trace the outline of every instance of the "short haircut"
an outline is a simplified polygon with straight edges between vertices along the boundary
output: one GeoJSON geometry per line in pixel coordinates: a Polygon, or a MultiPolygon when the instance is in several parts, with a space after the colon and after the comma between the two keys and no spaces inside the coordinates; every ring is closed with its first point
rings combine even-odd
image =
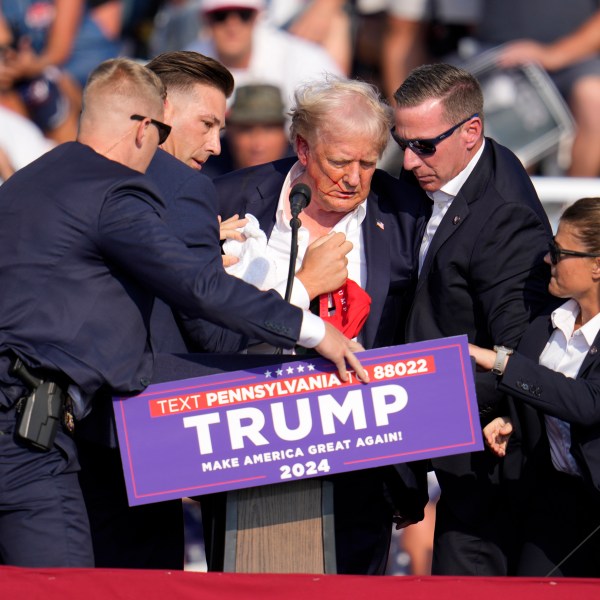
{"type": "Polygon", "coordinates": [[[90,74],[83,92],[83,111],[95,101],[100,102],[109,95],[117,102],[122,102],[123,100],[134,101],[139,107],[140,112],[145,108],[154,107],[162,113],[164,101],[166,97],[166,88],[158,77],[152,72],[139,63],[127,58],[116,58],[104,61],[90,74]]]}
{"type": "Polygon", "coordinates": [[[416,68],[410,73],[394,94],[394,99],[398,108],[409,108],[417,106],[430,99],[441,99],[444,111],[443,116],[450,123],[457,123],[473,114],[477,113],[483,122],[483,108],[484,102],[481,87],[477,79],[467,71],[449,64],[440,63],[423,65],[416,68]]]}
{"type": "Polygon", "coordinates": [[[328,75],[322,79],[309,82],[296,89],[294,106],[291,110],[292,121],[291,122],[290,137],[296,149],[298,135],[312,144],[323,132],[333,129],[346,132],[351,140],[357,134],[365,133],[372,136],[380,157],[389,141],[389,133],[392,121],[392,109],[383,99],[375,86],[365,82],[331,75],[328,75]]]}
{"type": "Polygon", "coordinates": [[[228,99],[234,91],[234,80],[232,75],[226,67],[216,60],[193,51],[173,51],[160,54],[151,60],[146,66],[160,77],[168,90],[187,92],[196,84],[202,84],[214,87],[221,91],[228,99]]]}
{"type": "Polygon", "coordinates": [[[578,238],[589,253],[600,254],[600,198],[583,198],[578,200],[566,208],[561,217],[559,222],[568,224],[572,226],[574,235],[578,238]]]}

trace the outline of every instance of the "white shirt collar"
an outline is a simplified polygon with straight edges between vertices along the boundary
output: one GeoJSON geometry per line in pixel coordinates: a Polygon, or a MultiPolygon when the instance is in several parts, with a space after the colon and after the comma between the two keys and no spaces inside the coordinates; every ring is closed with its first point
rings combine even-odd
{"type": "Polygon", "coordinates": [[[462,171],[451,180],[448,182],[439,190],[428,194],[431,199],[436,202],[451,202],[458,193],[474,169],[482,155],[485,145],[485,138],[481,146],[477,152],[462,171]]]}
{"type": "MultiPolygon", "coordinates": [[[[575,326],[575,321],[581,309],[575,299],[570,299],[551,313],[551,320],[554,327],[562,331],[567,340],[573,335],[575,326]]],[[[600,331],[600,312],[589,321],[578,329],[575,333],[584,337],[589,348],[593,345],[595,339],[600,331]]]]}

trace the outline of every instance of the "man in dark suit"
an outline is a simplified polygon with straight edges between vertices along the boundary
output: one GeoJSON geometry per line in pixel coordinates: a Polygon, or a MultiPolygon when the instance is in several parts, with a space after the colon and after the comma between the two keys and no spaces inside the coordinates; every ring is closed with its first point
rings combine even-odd
{"type": "MultiPolygon", "coordinates": [[[[471,342],[486,347],[515,346],[532,316],[547,302],[548,269],[542,262],[551,233],[548,221],[529,178],[518,159],[508,150],[483,135],[483,97],[477,80],[467,72],[445,64],[423,66],[414,70],[395,93],[396,107],[394,136],[404,152],[402,179],[418,187],[433,206],[421,241],[418,281],[406,331],[408,342],[465,334],[471,342]]],[[[510,484],[501,482],[498,461],[488,452],[452,456],[432,461],[442,491],[437,507],[433,565],[434,574],[510,575],[518,548],[519,531],[510,505],[503,496],[510,484]]],[[[504,396],[496,391],[494,377],[486,373],[476,379],[478,401],[483,425],[504,409],[504,396]]]]}
{"type": "MultiPolygon", "coordinates": [[[[233,91],[233,78],[228,70],[216,61],[193,52],[169,52],[155,57],[147,66],[161,79],[167,90],[164,121],[172,126],[170,136],[157,150],[146,172],[165,203],[164,219],[172,234],[177,236],[194,254],[200,263],[222,271],[216,191],[210,179],[199,172],[209,157],[220,152],[220,133],[224,125],[226,99],[233,91]]],[[[141,568],[184,569],[184,518],[181,500],[172,500],[129,508],[116,437],[111,398],[107,396],[96,401],[95,411],[76,428],[81,467],[80,480],[90,519],[96,566],[107,568],[141,568]]],[[[211,340],[217,336],[220,351],[238,351],[246,337],[207,321],[191,321],[188,330],[182,316],[163,300],[156,298],[149,323],[153,349],[158,353],[182,353],[215,350],[211,340]]],[[[236,293],[240,296],[238,281],[221,273],[217,282],[223,298],[236,293]]]]}
{"type": "MultiPolygon", "coordinates": [[[[303,270],[334,236],[343,236],[353,244],[348,256],[348,276],[371,296],[370,313],[357,338],[366,349],[400,343],[406,304],[416,273],[417,231],[422,204],[416,191],[376,168],[376,164],[389,138],[390,111],[372,87],[361,82],[332,78],[302,86],[297,91],[292,115],[291,138],[298,157],[246,169],[215,179],[222,216],[253,214],[268,238],[266,253],[284,279],[288,271],[291,239],[289,193],[294,184],[305,183],[311,190],[311,201],[301,214],[297,268],[294,286],[305,306],[320,295],[335,291],[339,285],[327,277],[316,286],[303,270]]],[[[408,522],[420,520],[423,515],[423,494],[412,472],[405,464],[397,467],[359,471],[334,477],[334,510],[338,573],[379,574],[384,572],[388,553],[394,508],[408,522]]],[[[322,271],[328,268],[326,256],[316,260],[322,271]]]]}
{"type": "MultiPolygon", "coordinates": [[[[193,52],[179,51],[165,53],[154,58],[147,66],[161,79],[167,90],[164,121],[172,127],[170,135],[156,152],[146,172],[164,202],[163,218],[171,234],[180,239],[193,254],[199,268],[214,274],[212,292],[222,316],[219,327],[211,320],[196,319],[176,309],[178,305],[156,298],[149,322],[153,351],[165,353],[208,352],[237,352],[244,346],[250,332],[228,330],[230,312],[251,322],[259,313],[264,317],[270,313],[255,290],[237,279],[226,274],[222,267],[216,193],[211,181],[199,172],[209,157],[220,152],[220,133],[224,125],[226,99],[233,91],[233,79],[228,70],[216,61],[193,52]]],[[[77,426],[77,442],[82,467],[80,479],[90,520],[97,567],[182,569],[184,565],[183,513],[181,501],[175,500],[135,507],[128,506],[119,452],[115,435],[110,393],[96,397],[94,411],[77,426]]],[[[221,237],[236,235],[226,224],[221,231],[221,237]]]]}
{"type": "MultiPolygon", "coordinates": [[[[28,444],[15,430],[22,404],[17,401],[27,394],[32,381],[15,370],[19,359],[35,377],[52,383],[63,397],[71,396],[76,418],[89,410],[91,398],[103,387],[118,395],[141,391],[151,382],[153,355],[147,328],[155,295],[193,317],[205,316],[246,334],[272,340],[276,345],[293,346],[315,320],[271,294],[261,294],[252,286],[243,286],[246,293],[262,299],[254,317],[222,313],[223,299],[213,282],[223,276],[221,266],[201,265],[192,251],[170,232],[163,219],[164,205],[143,174],[170,129],[163,121],[165,88],[155,75],[132,60],[118,59],[105,62],[92,73],[85,91],[78,142],[61,145],[16,174],[0,190],[0,377],[1,456],[12,458],[1,469],[3,507],[0,550],[3,563],[26,566],[93,566],[88,524],[77,479],[78,464],[73,441],[67,431],[69,417],[43,453],[28,444]]],[[[346,377],[345,359],[362,374],[350,342],[326,324],[319,347],[340,366],[341,376],[346,377]]]]}

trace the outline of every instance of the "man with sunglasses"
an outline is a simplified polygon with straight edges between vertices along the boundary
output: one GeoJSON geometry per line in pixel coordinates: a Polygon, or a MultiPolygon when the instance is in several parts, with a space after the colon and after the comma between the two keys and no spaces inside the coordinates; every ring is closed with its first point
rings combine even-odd
{"type": "Polygon", "coordinates": [[[252,83],[270,83],[280,87],[286,108],[290,107],[294,91],[301,82],[328,73],[341,75],[341,70],[326,50],[321,46],[274,27],[264,20],[265,0],[203,0],[201,7],[205,37],[190,45],[189,49],[217,59],[233,73],[236,87],[252,83]]]}
{"type": "MultiPolygon", "coordinates": [[[[225,104],[233,89],[233,79],[227,68],[214,60],[186,50],[160,54],[146,66],[160,78],[167,91],[164,120],[169,123],[170,135],[162,140],[145,173],[160,194],[165,206],[164,218],[170,230],[189,247],[201,265],[221,264],[216,193],[211,181],[200,172],[209,158],[220,153],[220,134],[225,125],[225,104]]],[[[76,435],[81,465],[80,480],[89,515],[96,566],[103,568],[139,568],[184,569],[184,514],[181,500],[173,500],[136,507],[128,506],[110,401],[97,402],[94,412],[79,424],[76,435]]],[[[221,351],[236,351],[245,337],[204,321],[201,331],[189,331],[168,302],[155,298],[149,328],[155,353],[186,353],[196,351],[215,351],[209,341],[217,336],[221,351]]],[[[244,297],[236,279],[220,273],[220,299],[230,294],[244,297]]],[[[247,316],[254,309],[249,302],[247,316]]],[[[235,310],[244,313],[243,306],[235,310]]]]}
{"type": "MultiPolygon", "coordinates": [[[[0,494],[0,563],[31,567],[91,567],[94,563],[88,520],[78,480],[79,465],[72,430],[72,418],[88,411],[92,395],[102,386],[123,392],[141,390],[150,374],[152,360],[146,349],[146,322],[159,281],[170,268],[151,243],[166,230],[160,220],[161,203],[143,175],[157,147],[169,128],[162,123],[165,88],[154,75],[132,60],[122,59],[107,61],[94,70],[84,91],[78,141],[62,144],[17,172],[0,187],[0,288],[0,443],[2,488],[0,494]],[[50,413],[37,416],[34,406],[53,407],[50,413]],[[32,430],[27,425],[39,421],[32,430]]],[[[167,237],[163,243],[179,249],[181,259],[186,250],[167,237]]]]}
{"type": "MultiPolygon", "coordinates": [[[[209,157],[220,152],[220,131],[224,127],[226,98],[233,92],[233,79],[228,70],[215,60],[190,51],[161,53],[146,66],[164,83],[167,93],[164,109],[164,119],[169,125],[146,119],[147,124],[160,130],[169,127],[170,133],[153,157],[145,174],[159,193],[163,203],[162,216],[170,232],[187,247],[199,272],[198,280],[205,284],[203,309],[192,314],[171,298],[155,298],[149,327],[154,353],[237,352],[249,337],[254,339],[279,338],[275,345],[288,346],[283,338],[305,336],[309,331],[313,315],[307,314],[300,324],[293,315],[298,311],[273,292],[265,294],[225,273],[220,249],[216,192],[210,180],[199,172],[209,157]],[[252,332],[258,319],[274,331],[252,332]]],[[[114,436],[110,398],[105,397],[95,403],[94,411],[78,425],[78,445],[82,467],[80,478],[91,523],[96,567],[182,569],[184,557],[183,520],[181,501],[177,500],[130,508],[127,503],[118,448],[114,436]]],[[[204,360],[208,368],[224,361],[204,360]]],[[[331,342],[330,333],[339,340],[327,326],[325,338],[331,342]]],[[[177,273],[178,261],[174,258],[171,268],[177,273]]],[[[131,119],[140,120],[135,113],[131,119]]]]}
{"type": "MultiPolygon", "coordinates": [[[[551,234],[548,221],[527,173],[515,155],[483,134],[483,96],[478,82],[470,73],[447,64],[423,65],[412,71],[395,94],[396,108],[393,136],[404,152],[401,179],[421,188],[424,201],[431,207],[419,251],[419,276],[406,330],[408,342],[465,334],[471,342],[484,347],[515,347],[528,322],[547,303],[548,268],[542,263],[551,234]]],[[[489,451],[435,459],[432,463],[442,491],[437,510],[432,571],[439,575],[513,575],[520,540],[518,521],[512,510],[522,498],[516,493],[508,496],[508,490],[519,477],[520,456],[517,452],[504,461],[504,467],[489,451]]],[[[495,390],[495,376],[490,373],[476,373],[476,384],[482,424],[488,423],[509,400],[495,390]]]]}
{"type": "MultiPolygon", "coordinates": [[[[240,296],[229,302],[244,304],[249,294],[262,297],[262,312],[223,311],[223,300],[214,282],[224,275],[219,253],[213,264],[203,263],[169,228],[162,199],[144,174],[169,126],[164,123],[165,86],[154,73],[132,60],[116,59],[101,63],[90,76],[84,94],[78,141],[61,145],[11,176],[0,188],[0,418],[0,506],[0,563],[31,567],[92,567],[94,563],[89,523],[78,481],[79,466],[73,435],[74,421],[113,396],[140,392],[150,384],[155,366],[148,325],[155,296],[192,317],[203,317],[251,336],[269,338],[273,344],[292,347],[316,318],[288,304],[275,294],[263,293],[237,280],[240,296]],[[41,410],[30,420],[32,406],[41,410]]],[[[320,346],[342,369],[340,376],[346,380],[346,360],[362,379],[363,370],[350,348],[357,347],[326,323],[320,346]]]]}

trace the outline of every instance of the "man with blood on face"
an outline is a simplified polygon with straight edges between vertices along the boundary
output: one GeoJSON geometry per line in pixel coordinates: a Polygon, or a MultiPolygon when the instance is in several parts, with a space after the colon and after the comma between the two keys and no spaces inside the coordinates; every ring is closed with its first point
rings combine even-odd
{"type": "MultiPolygon", "coordinates": [[[[358,292],[358,300],[348,294],[349,311],[355,310],[367,294],[370,298],[370,310],[360,330],[352,333],[365,348],[388,346],[403,342],[404,318],[416,275],[418,239],[423,215],[423,205],[416,190],[375,167],[390,137],[391,110],[373,86],[363,82],[331,76],[306,83],[296,89],[291,121],[290,137],[297,156],[233,172],[213,180],[219,196],[221,216],[253,214],[267,238],[266,257],[275,264],[276,275],[289,273],[291,235],[289,194],[296,184],[305,184],[311,191],[311,200],[300,214],[301,225],[298,232],[298,253],[292,300],[300,306],[307,307],[339,290],[341,281],[358,292]]],[[[337,572],[348,574],[382,574],[385,570],[393,521],[402,526],[422,519],[426,495],[410,466],[399,465],[333,476],[337,572]]],[[[327,303],[317,302],[319,311],[327,310],[327,303]]]]}

